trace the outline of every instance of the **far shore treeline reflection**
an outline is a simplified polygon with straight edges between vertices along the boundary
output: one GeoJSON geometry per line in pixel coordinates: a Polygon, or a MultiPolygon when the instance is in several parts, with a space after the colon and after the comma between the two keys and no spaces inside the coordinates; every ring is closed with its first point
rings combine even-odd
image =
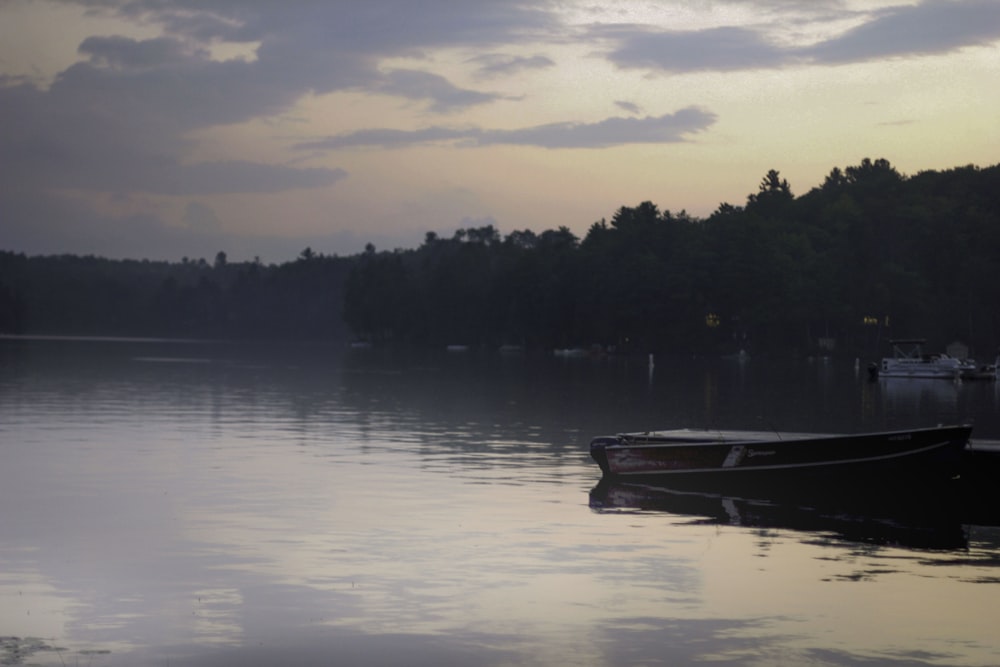
{"type": "Polygon", "coordinates": [[[813,353],[830,344],[834,354],[873,356],[886,350],[889,337],[925,337],[933,350],[959,339],[981,356],[992,358],[1000,337],[1000,166],[971,166],[904,177],[884,159],[865,160],[859,165],[831,171],[822,185],[797,198],[777,171],[771,170],[743,206],[723,204],[705,220],[659,208],[650,202],[619,209],[610,220],[595,222],[581,240],[564,227],[537,233],[526,229],[502,236],[493,226],[458,230],[451,239],[429,232],[420,248],[380,251],[371,246],[355,257],[324,256],[307,249],[288,263],[229,262],[223,250],[210,261],[157,262],[72,256],[33,257],[0,251],[0,333],[258,339],[358,340],[418,345],[512,345],[541,349],[596,345],[628,352],[728,353],[737,351],[813,353]]]}

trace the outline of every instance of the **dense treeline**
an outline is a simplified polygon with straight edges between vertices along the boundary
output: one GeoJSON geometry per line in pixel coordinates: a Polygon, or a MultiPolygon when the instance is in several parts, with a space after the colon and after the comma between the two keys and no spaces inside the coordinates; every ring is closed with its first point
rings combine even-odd
{"type": "Polygon", "coordinates": [[[428,233],[424,244],[413,250],[366,253],[358,258],[346,283],[345,318],[354,331],[365,337],[428,344],[512,344],[545,348],[595,345],[635,351],[722,352],[739,350],[812,352],[828,344],[848,354],[875,354],[889,336],[926,337],[934,346],[960,339],[991,358],[1000,337],[1000,169],[968,167],[904,177],[885,160],[865,160],[859,165],[831,171],[822,185],[797,198],[777,171],[770,171],[743,206],[723,204],[707,220],[662,210],[650,202],[619,209],[610,220],[595,222],[581,241],[565,228],[546,232],[516,231],[502,238],[493,227],[459,230],[450,240],[428,233]]]}
{"type": "Polygon", "coordinates": [[[1000,338],[1000,167],[968,167],[903,177],[885,160],[865,160],[859,165],[831,171],[822,185],[797,198],[777,171],[770,171],[742,206],[723,204],[705,220],[659,208],[651,202],[620,208],[609,220],[596,221],[581,240],[565,228],[540,232],[515,231],[503,237],[492,226],[459,230],[449,239],[429,232],[419,248],[379,252],[373,247],[354,257],[324,257],[307,249],[295,260],[281,265],[229,261],[221,251],[213,261],[154,262],[71,256],[32,257],[0,251],[0,333],[308,339],[355,338],[423,345],[517,345],[542,349],[596,345],[637,352],[815,351],[826,343],[851,356],[878,354],[889,337],[927,337],[934,348],[959,339],[991,358],[1000,338]]]}
{"type": "Polygon", "coordinates": [[[173,263],[71,256],[30,257],[8,252],[0,252],[0,332],[38,334],[212,338],[289,339],[327,339],[346,336],[341,310],[343,287],[350,265],[349,259],[316,255],[308,248],[295,261],[279,265],[263,265],[259,261],[229,263],[224,252],[218,252],[212,265],[204,260],[173,263]]]}

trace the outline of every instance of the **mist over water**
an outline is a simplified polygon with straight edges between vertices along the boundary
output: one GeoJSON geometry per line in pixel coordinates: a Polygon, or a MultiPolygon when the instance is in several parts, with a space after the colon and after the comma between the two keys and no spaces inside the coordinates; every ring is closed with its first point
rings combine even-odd
{"type": "Polygon", "coordinates": [[[277,346],[205,342],[0,339],[0,632],[3,664],[80,665],[633,665],[648,664],[984,665],[1000,663],[994,625],[1000,606],[1000,523],[989,510],[913,496],[933,512],[848,515],[813,507],[781,508],[744,498],[706,498],[598,485],[601,475],[586,451],[591,436],[619,431],[691,426],[833,432],[974,422],[974,436],[1000,440],[1000,390],[995,382],[872,382],[850,360],[736,361],[701,358],[626,358],[572,359],[471,350],[459,353],[343,349],[335,345],[277,346]]]}

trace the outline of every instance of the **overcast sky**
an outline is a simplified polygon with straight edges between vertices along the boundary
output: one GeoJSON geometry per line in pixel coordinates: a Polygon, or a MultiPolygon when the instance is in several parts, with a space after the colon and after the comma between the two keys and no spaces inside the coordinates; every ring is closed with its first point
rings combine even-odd
{"type": "Polygon", "coordinates": [[[856,165],[865,157],[886,158],[902,173],[1000,163],[1000,0],[698,0],[597,2],[586,0],[5,0],[0,3],[0,249],[36,254],[71,253],[142,259],[208,258],[221,249],[233,260],[288,261],[306,247],[325,254],[355,254],[371,241],[380,249],[418,246],[428,230],[449,236],[460,227],[494,224],[502,233],[568,227],[581,237],[593,222],[645,200],[704,218],[724,202],[742,206],[769,169],[778,169],[797,196],[820,184],[832,168],[856,165]]]}

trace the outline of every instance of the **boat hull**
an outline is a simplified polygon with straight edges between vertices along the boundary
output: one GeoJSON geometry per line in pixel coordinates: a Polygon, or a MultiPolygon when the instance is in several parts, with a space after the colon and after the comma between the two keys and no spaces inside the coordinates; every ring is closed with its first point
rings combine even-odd
{"type": "Polygon", "coordinates": [[[947,360],[929,361],[907,360],[884,360],[881,368],[878,373],[880,377],[891,378],[947,379],[954,380],[961,377],[962,369],[957,360],[951,359],[947,360]]]}
{"type": "Polygon", "coordinates": [[[671,484],[683,482],[732,484],[752,481],[783,482],[794,480],[807,484],[820,477],[899,476],[949,477],[958,474],[964,449],[971,435],[971,426],[950,426],[933,428],[851,435],[774,434],[726,432],[692,432],[689,438],[682,432],[619,435],[595,438],[591,443],[591,454],[607,477],[656,479],[671,484]]]}

